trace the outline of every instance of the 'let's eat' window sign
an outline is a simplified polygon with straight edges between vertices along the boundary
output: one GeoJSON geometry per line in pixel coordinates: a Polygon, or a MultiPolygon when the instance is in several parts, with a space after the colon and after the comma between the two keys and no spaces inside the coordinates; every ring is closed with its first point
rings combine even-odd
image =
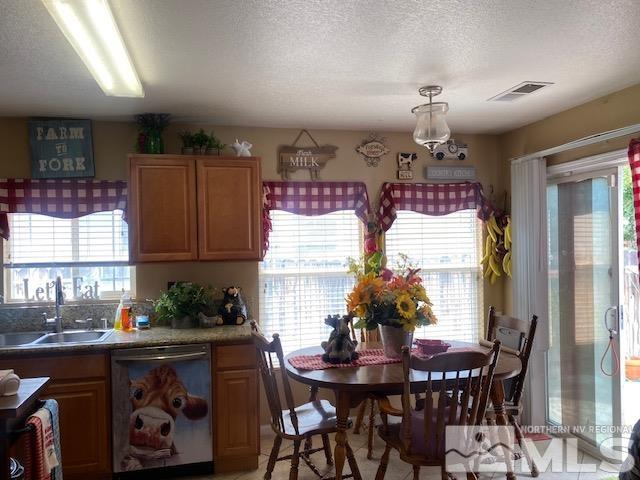
{"type": "Polygon", "coordinates": [[[59,178],[94,177],[95,173],[93,154],[91,124],[90,120],[78,119],[29,119],[28,127],[32,169],[32,178],[59,178]]]}

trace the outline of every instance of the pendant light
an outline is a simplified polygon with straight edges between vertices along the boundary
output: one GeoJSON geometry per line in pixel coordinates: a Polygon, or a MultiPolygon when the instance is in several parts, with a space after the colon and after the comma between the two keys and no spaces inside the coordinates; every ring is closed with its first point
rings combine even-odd
{"type": "Polygon", "coordinates": [[[446,122],[445,116],[449,108],[447,102],[433,102],[432,97],[439,95],[442,91],[443,87],[432,85],[422,87],[418,90],[421,96],[429,97],[429,103],[417,106],[411,110],[416,116],[416,126],[413,134],[413,138],[416,143],[426,147],[432,154],[438,145],[443,144],[450,138],[450,130],[446,122]]]}

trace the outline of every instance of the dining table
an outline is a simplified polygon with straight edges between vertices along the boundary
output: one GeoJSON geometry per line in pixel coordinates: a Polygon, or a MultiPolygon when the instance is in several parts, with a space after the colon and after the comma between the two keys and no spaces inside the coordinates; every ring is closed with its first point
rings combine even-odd
{"type": "MultiPolygon", "coordinates": [[[[346,456],[347,432],[350,426],[350,410],[372,395],[401,395],[403,388],[404,376],[401,362],[362,366],[348,366],[311,370],[294,368],[289,359],[300,356],[311,356],[324,353],[321,346],[298,349],[285,356],[286,371],[290,378],[312,387],[333,390],[335,397],[337,431],[335,435],[334,462],[336,480],[341,480],[346,456]]],[[[503,382],[518,375],[522,367],[520,359],[516,354],[502,351],[500,355],[494,371],[494,379],[490,394],[491,401],[497,425],[509,425],[505,410],[505,391],[503,382]]],[[[452,351],[462,349],[466,350],[473,349],[487,353],[490,347],[475,343],[456,341],[447,341],[452,351]]],[[[426,388],[428,373],[414,370],[411,373],[411,386],[416,392],[426,388]]],[[[382,349],[382,344],[375,342],[361,342],[356,349],[361,350],[382,349]]],[[[516,480],[510,459],[505,458],[507,466],[507,480],[516,480]]],[[[362,480],[356,464],[352,472],[354,480],[362,480]]],[[[439,378],[433,375],[434,390],[439,378]]]]}

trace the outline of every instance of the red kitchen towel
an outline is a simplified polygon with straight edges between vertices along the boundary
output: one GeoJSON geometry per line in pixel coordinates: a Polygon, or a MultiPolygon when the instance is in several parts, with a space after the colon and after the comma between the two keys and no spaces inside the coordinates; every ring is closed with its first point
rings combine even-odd
{"type": "Polygon", "coordinates": [[[41,420],[38,417],[30,416],[25,424],[32,425],[33,431],[26,433],[23,436],[25,479],[36,480],[47,480],[51,479],[50,473],[46,472],[45,463],[45,455],[44,442],[45,434],[41,420]]]}

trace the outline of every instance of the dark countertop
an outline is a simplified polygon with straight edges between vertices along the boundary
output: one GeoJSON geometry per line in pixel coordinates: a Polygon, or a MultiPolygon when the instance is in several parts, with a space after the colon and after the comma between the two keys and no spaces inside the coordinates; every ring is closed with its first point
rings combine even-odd
{"type": "Polygon", "coordinates": [[[142,347],[176,345],[202,343],[223,344],[245,343],[251,341],[251,328],[248,322],[241,326],[221,326],[210,328],[174,329],[163,327],[156,327],[146,330],[134,330],[130,332],[114,331],[104,340],[99,342],[90,342],[59,344],[28,345],[16,347],[0,347],[0,357],[11,356],[31,356],[36,354],[53,353],[87,353],[102,350],[142,347]]]}

